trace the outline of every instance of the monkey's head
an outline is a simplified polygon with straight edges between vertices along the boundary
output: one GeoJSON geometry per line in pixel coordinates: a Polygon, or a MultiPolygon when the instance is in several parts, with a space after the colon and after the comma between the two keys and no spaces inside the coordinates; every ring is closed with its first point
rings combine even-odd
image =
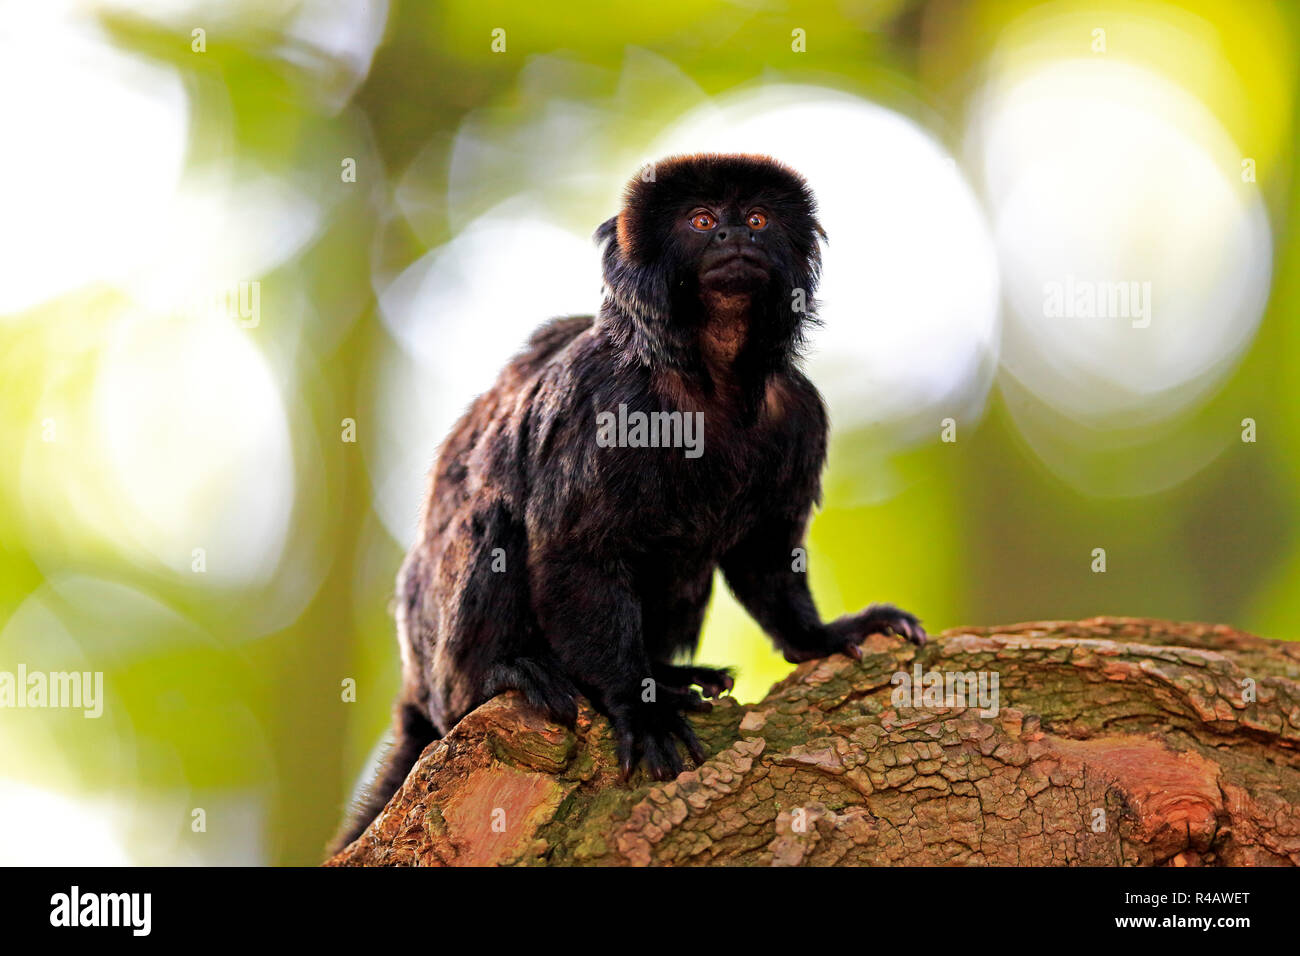
{"type": "Polygon", "coordinates": [[[650,167],[627,184],[622,211],[601,226],[595,237],[605,243],[603,258],[607,300],[604,320],[622,326],[623,339],[640,360],[687,366],[697,358],[699,330],[709,322],[711,312],[724,308],[745,324],[745,361],[767,369],[789,358],[799,346],[804,325],[811,318],[820,266],[819,240],[824,238],[810,189],[799,174],[770,158],[756,155],[702,154],[669,158],[650,167]]]}

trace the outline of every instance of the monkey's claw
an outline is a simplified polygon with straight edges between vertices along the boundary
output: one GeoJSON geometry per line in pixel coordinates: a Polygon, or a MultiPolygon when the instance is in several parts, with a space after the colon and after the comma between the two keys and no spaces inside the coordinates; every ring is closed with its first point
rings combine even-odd
{"type": "Polygon", "coordinates": [[[717,698],[734,689],[734,676],[730,668],[715,668],[697,665],[681,665],[663,664],[654,666],[654,676],[660,686],[674,691],[687,692],[692,685],[699,687],[705,698],[717,698]]]}
{"type": "Polygon", "coordinates": [[[914,615],[888,604],[872,605],[857,614],[841,616],[823,629],[820,645],[784,647],[786,660],[796,663],[836,653],[843,653],[858,660],[862,660],[861,642],[873,633],[896,634],[919,646],[926,642],[927,635],[920,622],[914,615]]]}
{"type": "MultiPolygon", "coordinates": [[[[707,759],[707,755],[686,718],[677,710],[675,696],[660,701],[635,705],[625,716],[617,716],[613,719],[618,760],[624,780],[630,779],[638,763],[643,763],[648,774],[655,780],[671,780],[683,771],[684,765],[676,744],[680,741],[698,766],[707,759]]],[[[706,709],[711,706],[701,700],[706,709]]]]}
{"type": "Polygon", "coordinates": [[[872,633],[895,634],[919,646],[926,644],[927,635],[918,617],[889,604],[873,604],[858,614],[841,618],[831,625],[832,629],[846,634],[853,635],[860,641],[872,633]]]}

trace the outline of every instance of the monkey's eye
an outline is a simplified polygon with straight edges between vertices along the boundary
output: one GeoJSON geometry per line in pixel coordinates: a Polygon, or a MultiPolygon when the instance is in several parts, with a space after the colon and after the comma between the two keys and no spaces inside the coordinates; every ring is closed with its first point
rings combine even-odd
{"type": "Polygon", "coordinates": [[[763,212],[755,210],[750,213],[747,219],[747,223],[750,228],[756,230],[761,230],[767,227],[768,221],[767,217],[763,212]]]}
{"type": "Polygon", "coordinates": [[[711,213],[702,210],[693,213],[690,219],[690,225],[695,229],[699,231],[711,231],[717,224],[717,220],[711,213]]]}

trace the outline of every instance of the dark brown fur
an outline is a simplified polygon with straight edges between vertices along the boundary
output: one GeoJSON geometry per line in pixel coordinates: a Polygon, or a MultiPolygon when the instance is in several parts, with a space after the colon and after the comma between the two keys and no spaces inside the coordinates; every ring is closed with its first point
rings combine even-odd
{"type": "Polygon", "coordinates": [[[868,633],[893,630],[921,643],[925,635],[915,617],[884,604],[822,624],[802,573],[791,569],[820,486],[828,426],[820,394],[795,365],[809,315],[791,308],[800,289],[811,307],[820,265],[820,229],[811,193],[798,174],[765,157],[704,155],[670,159],[656,166],[654,181],[632,180],[621,213],[601,226],[606,293],[599,315],[558,319],[541,328],[453,429],[436,462],[416,544],[399,572],[397,624],[405,668],[393,750],[361,811],[341,839],[350,843],[386,803],[424,747],[489,697],[513,687],[554,719],[572,723],[579,693],[612,719],[625,773],[641,761],[656,779],[674,777],[683,767],[678,740],[698,762],[705,757],[683,713],[709,707],[694,687],[713,697],[732,687],[728,671],[672,663],[693,654],[717,567],[739,599],[792,662],[839,652],[860,655],[857,645],[868,633]],[[596,417],[621,405],[639,411],[704,413],[704,453],[692,459],[679,447],[600,447],[596,417]],[[717,227],[700,231],[690,216],[702,208],[715,216],[717,227]],[[748,218],[756,208],[769,218],[764,229],[748,218]]]}

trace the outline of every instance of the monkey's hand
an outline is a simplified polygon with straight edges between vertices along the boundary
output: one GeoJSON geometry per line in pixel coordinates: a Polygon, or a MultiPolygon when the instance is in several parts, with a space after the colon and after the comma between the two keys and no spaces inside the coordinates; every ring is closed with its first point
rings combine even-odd
{"type": "Polygon", "coordinates": [[[614,730],[618,760],[625,780],[629,778],[639,762],[643,762],[649,775],[656,780],[671,780],[683,771],[683,762],[677,748],[677,740],[681,741],[697,765],[703,764],[707,755],[683,713],[684,710],[707,711],[712,706],[693,691],[680,691],[659,684],[656,689],[657,700],[649,702],[637,701],[629,705],[611,709],[610,715],[614,730]]]}
{"type": "Polygon", "coordinates": [[[734,674],[729,668],[715,668],[699,665],[655,664],[652,669],[654,678],[660,686],[679,692],[688,692],[692,686],[698,686],[705,698],[717,698],[734,689],[734,674]]]}
{"type": "Polygon", "coordinates": [[[859,645],[870,633],[896,634],[919,646],[926,643],[927,635],[918,618],[907,612],[888,604],[874,604],[857,613],[841,616],[824,627],[822,647],[784,648],[785,660],[796,663],[839,652],[859,660],[863,657],[859,645]]]}

